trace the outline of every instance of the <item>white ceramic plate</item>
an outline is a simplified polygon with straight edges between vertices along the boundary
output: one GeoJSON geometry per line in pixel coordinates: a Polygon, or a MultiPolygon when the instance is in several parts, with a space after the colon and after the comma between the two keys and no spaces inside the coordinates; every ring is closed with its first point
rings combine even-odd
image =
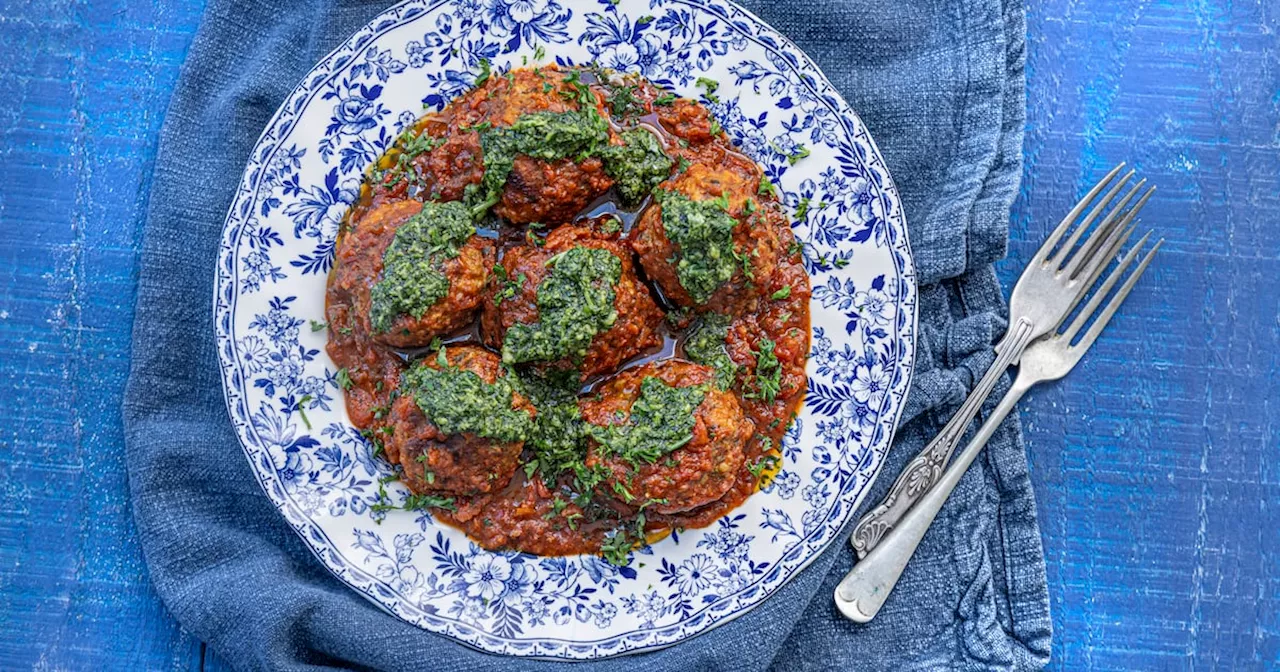
{"type": "MultiPolygon", "coordinates": [[[[399,618],[486,651],[521,656],[589,659],[671,645],[741,615],[773,594],[832,542],[879,470],[908,387],[914,351],[916,289],[901,205],[882,158],[861,122],[807,57],[786,39],[734,4],[701,0],[655,0],[614,4],[607,0],[411,0],[384,12],[316,66],[289,96],[258,141],[227,217],[216,274],[215,321],[226,401],[246,454],[266,493],[324,564],[347,584],[399,618]],[[591,555],[550,558],[484,551],[425,512],[392,511],[380,525],[369,510],[389,466],[370,457],[370,449],[349,421],[325,349],[326,331],[311,331],[309,320],[323,321],[325,286],[337,224],[357,192],[361,173],[425,107],[438,109],[471,85],[480,58],[489,58],[497,71],[534,59],[535,51],[560,64],[597,63],[638,73],[685,96],[700,97],[699,76],[720,82],[717,102],[707,104],[737,145],[763,165],[793,212],[807,199],[808,215],[794,224],[813,283],[811,354],[807,398],[783,445],[784,469],[770,486],[709,528],[685,531],[636,553],[630,565],[619,569],[591,555]]],[[[403,486],[392,484],[392,498],[402,497],[403,486]]]]}

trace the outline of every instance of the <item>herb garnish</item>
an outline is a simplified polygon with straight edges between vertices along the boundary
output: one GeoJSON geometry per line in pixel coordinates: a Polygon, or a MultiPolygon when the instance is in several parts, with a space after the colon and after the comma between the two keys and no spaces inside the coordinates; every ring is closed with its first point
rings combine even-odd
{"type": "Polygon", "coordinates": [[[754,376],[755,390],[744,393],[744,397],[752,399],[761,399],[768,403],[772,403],[781,391],[781,365],[775,354],[776,343],[767,337],[759,340],[759,350],[756,354],[756,368],[754,376]]]}
{"type": "Polygon", "coordinates": [[[513,375],[500,376],[490,385],[473,372],[449,365],[442,347],[437,358],[437,368],[423,362],[402,374],[401,389],[412,397],[423,414],[444,434],[451,435],[464,433],[505,442],[525,441],[532,430],[533,421],[530,413],[512,408],[515,379],[513,375]]]}
{"type": "MultiPolygon", "coordinates": [[[[479,219],[498,201],[518,155],[546,161],[592,156],[608,143],[608,124],[589,103],[581,110],[562,112],[538,112],[522,114],[511,126],[486,129],[479,134],[484,157],[485,171],[479,187],[469,190],[466,197],[473,217],[479,219]]],[[[577,97],[581,93],[565,92],[568,96],[577,97]]],[[[575,79],[565,79],[586,87],[575,79]]],[[[587,90],[585,95],[593,100],[591,92],[587,90]]]]}
{"type": "Polygon", "coordinates": [[[691,329],[683,345],[685,357],[694,362],[712,367],[716,372],[716,386],[723,391],[731,386],[740,368],[729,356],[725,346],[725,342],[729,326],[732,321],[732,316],[715,313],[707,313],[702,316],[698,324],[691,329]]]}
{"type": "Polygon", "coordinates": [[[608,102],[613,115],[621,117],[631,113],[644,113],[643,104],[635,97],[636,85],[613,86],[608,102]]]}
{"type": "Polygon", "coordinates": [[[539,319],[537,323],[512,325],[505,335],[502,351],[503,361],[510,364],[538,361],[554,361],[570,355],[580,362],[596,334],[609,328],[616,322],[618,315],[614,305],[615,293],[614,288],[621,276],[621,260],[606,250],[584,247],[575,247],[554,256],[545,263],[552,268],[551,273],[540,282],[536,291],[539,319]]]}
{"type": "Polygon", "coordinates": [[[771,299],[776,300],[783,300],[789,298],[791,294],[791,285],[784,285],[782,288],[776,291],[771,295],[771,299]]]}
{"type": "Polygon", "coordinates": [[[308,430],[312,430],[312,426],[305,412],[304,405],[313,400],[312,395],[308,394],[299,399],[296,405],[296,409],[308,430]]]}
{"type": "Polygon", "coordinates": [[[321,331],[327,328],[327,323],[323,322],[319,322],[315,320],[309,320],[310,329],[312,333],[321,331]]]}
{"type": "Polygon", "coordinates": [[[504,300],[514,297],[527,280],[526,274],[522,273],[518,274],[515,278],[509,278],[505,268],[500,264],[495,264],[493,268],[494,273],[497,280],[502,283],[502,287],[494,294],[493,301],[495,306],[500,305],[504,300]]]}
{"type": "Polygon", "coordinates": [[[806,197],[799,200],[795,213],[794,221],[803,221],[809,211],[810,199],[806,197]]]}
{"type": "Polygon", "coordinates": [[[371,322],[375,331],[386,332],[401,314],[419,318],[448,293],[449,279],[438,269],[445,260],[456,257],[459,249],[476,231],[462,203],[444,203],[424,203],[421,211],[399,227],[383,256],[383,274],[371,291],[371,322]]]}
{"type": "Polygon", "coordinates": [[[666,235],[677,248],[676,271],[678,281],[695,303],[701,304],[710,299],[717,289],[732,278],[737,266],[732,234],[739,222],[726,212],[719,200],[693,201],[679,192],[656,190],[656,196],[661,206],[661,221],[666,235]]]}
{"type": "Polygon", "coordinates": [[[478,87],[484,84],[489,78],[491,74],[491,68],[489,58],[481,58],[478,63],[480,70],[475,79],[473,85],[478,87]]]}
{"type": "Polygon", "coordinates": [[[811,153],[809,149],[803,145],[797,145],[795,149],[791,153],[787,155],[789,165],[794,165],[801,159],[808,157],[811,153]]]}
{"type": "Polygon", "coordinates": [[[761,456],[756,462],[748,464],[747,468],[754,478],[759,479],[766,473],[773,470],[778,465],[778,459],[776,455],[771,454],[767,454],[761,456]]]}
{"type": "Polygon", "coordinates": [[[719,85],[717,81],[704,77],[698,77],[695,82],[696,86],[704,88],[705,92],[705,98],[710,102],[714,104],[720,102],[719,98],[715,93],[719,85]]]}
{"type": "Polygon", "coordinates": [[[370,505],[370,510],[376,514],[382,514],[391,510],[421,510],[429,508],[441,508],[453,511],[457,510],[455,498],[429,494],[409,494],[400,505],[390,505],[384,483],[399,479],[393,475],[389,480],[385,479],[379,481],[379,489],[376,502],[370,505]]]}
{"type": "Polygon", "coordinates": [[[620,137],[624,143],[622,146],[612,145],[602,149],[605,171],[615,182],[615,186],[625,202],[636,203],[670,175],[672,160],[663,151],[661,144],[654,134],[641,128],[621,132],[620,137]]]}
{"type": "Polygon", "coordinates": [[[762,196],[772,194],[777,197],[777,192],[775,186],[767,176],[761,176],[761,180],[758,189],[758,194],[762,196]]]}
{"type": "Polygon", "coordinates": [[[656,377],[647,377],[641,383],[640,394],[631,406],[627,422],[603,426],[588,424],[586,431],[597,443],[602,454],[618,456],[637,467],[642,463],[652,464],[662,457],[692,441],[692,430],[695,423],[694,412],[702,402],[707,391],[707,386],[673,387],[656,377]]]}

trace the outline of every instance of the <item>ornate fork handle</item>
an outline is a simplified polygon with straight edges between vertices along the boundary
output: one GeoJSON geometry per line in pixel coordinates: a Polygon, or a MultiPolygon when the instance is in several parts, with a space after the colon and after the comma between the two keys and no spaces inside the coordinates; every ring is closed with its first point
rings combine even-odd
{"type": "Polygon", "coordinates": [[[864,558],[916,503],[926,493],[938,482],[965,432],[1005,371],[1018,361],[1029,340],[1034,324],[1023,316],[1005,335],[996,348],[998,355],[963,403],[937,437],[909,462],[882,502],[859,520],[849,540],[860,559],[864,558]]]}

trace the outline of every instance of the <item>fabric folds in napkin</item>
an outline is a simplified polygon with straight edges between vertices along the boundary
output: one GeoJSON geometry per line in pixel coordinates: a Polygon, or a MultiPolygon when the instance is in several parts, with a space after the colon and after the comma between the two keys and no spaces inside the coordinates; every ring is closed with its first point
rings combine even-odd
{"type": "MultiPolygon", "coordinates": [[[[131,376],[124,409],[128,466],[135,515],[151,576],[166,605],[183,625],[239,669],[512,670],[568,665],[487,655],[390,617],[330,575],[277,513],[251,474],[229,421],[217,367],[210,302],[220,230],[251,148],[278,105],[311,66],[389,3],[351,0],[211,0],[182,72],[162,134],[141,262],[131,376]]],[[[864,510],[882,496],[905,462],[937,432],[993,357],[991,346],[1004,330],[1005,305],[991,263],[1005,254],[1008,208],[1018,186],[1024,110],[1022,8],[1016,0],[756,0],[743,4],[797,43],[816,61],[870,128],[902,193],[921,290],[917,371],[895,444],[864,510]]],[[[755,610],[702,636],[657,652],[577,665],[579,669],[849,669],[1036,669],[1049,659],[1050,624],[1043,558],[1017,416],[1007,421],[946,506],[880,616],[868,626],[843,621],[831,602],[834,586],[853,561],[848,545],[836,542],[812,565],[755,610]]]]}

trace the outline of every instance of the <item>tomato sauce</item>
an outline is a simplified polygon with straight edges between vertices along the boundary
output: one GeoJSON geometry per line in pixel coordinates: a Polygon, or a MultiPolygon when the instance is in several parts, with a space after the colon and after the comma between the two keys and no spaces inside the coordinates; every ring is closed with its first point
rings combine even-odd
{"type": "MultiPolygon", "coordinates": [[[[570,96],[592,103],[609,124],[612,143],[621,129],[643,127],[655,133],[673,164],[672,175],[663,185],[688,185],[698,198],[725,198],[730,213],[744,223],[734,234],[735,246],[759,244],[767,261],[736,275],[708,304],[690,310],[687,297],[669,296],[673,275],[664,267],[629,257],[625,266],[648,297],[622,296],[636,314],[620,314],[621,329],[599,333],[606,345],[589,361],[605,363],[580,379],[579,400],[589,422],[592,404],[606,403],[612,379],[661,361],[685,358],[684,343],[701,310],[712,309],[730,318],[723,348],[737,369],[725,394],[740,405],[746,437],[725,494],[691,509],[669,504],[642,511],[604,496],[585,501],[565,477],[550,483],[520,467],[502,489],[455,497],[453,507],[433,509],[437,518],[461,529],[483,547],[550,555],[599,552],[620,524],[638,521],[650,542],[676,529],[704,527],[736,508],[781,469],[780,442],[803,400],[810,334],[809,313],[810,284],[785,213],[754,162],[736,149],[700,103],[675,97],[636,77],[618,82],[614,76],[586,71],[569,82],[565,71],[546,66],[493,75],[440,112],[424,115],[368,173],[359,198],[343,220],[326,296],[330,356],[351,382],[344,395],[349,416],[380,455],[382,429],[390,426],[403,372],[432,348],[397,348],[378,341],[367,320],[369,293],[381,270],[378,257],[391,239],[378,235],[379,249],[372,255],[352,244],[354,230],[387,226],[387,218],[418,210],[420,200],[462,200],[482,182],[485,168],[481,136],[487,125],[509,125],[530,112],[560,112],[574,108],[570,96]],[[641,345],[628,357],[609,356],[637,342],[641,345]],[[666,319],[655,319],[644,311],[656,311],[666,319]],[[712,168],[719,176],[700,177],[712,168]]],[[[630,256],[641,218],[654,217],[654,198],[624,204],[598,159],[541,161],[519,156],[490,218],[482,221],[478,232],[501,265],[504,257],[548,244],[548,232],[560,226],[550,240],[582,238],[593,245],[630,256]],[[564,233],[565,225],[582,227],[584,234],[564,233]]],[[[492,326],[510,327],[485,304],[484,326],[473,300],[466,326],[447,333],[441,342],[474,344],[498,353],[502,343],[492,326]]],[[[698,381],[710,380],[707,367],[689,365],[698,381]]],[[[536,270],[511,263],[508,270],[534,275],[536,270]]],[[[493,278],[485,302],[502,288],[493,278]]],[[[422,479],[414,478],[411,487],[423,488],[422,479]]],[[[531,459],[528,444],[521,462],[531,459]]],[[[398,465],[399,455],[385,455],[398,465]]]]}

